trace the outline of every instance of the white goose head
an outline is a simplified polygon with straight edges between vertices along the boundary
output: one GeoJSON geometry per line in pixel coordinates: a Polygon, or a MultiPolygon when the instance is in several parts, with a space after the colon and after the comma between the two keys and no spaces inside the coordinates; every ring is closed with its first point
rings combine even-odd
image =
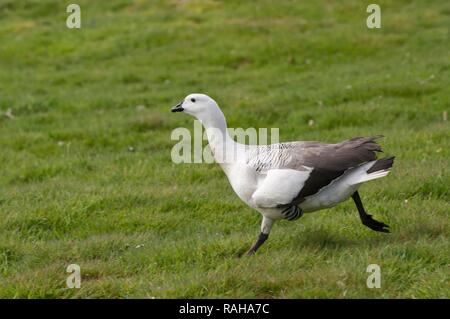
{"type": "Polygon", "coordinates": [[[182,101],[171,109],[172,112],[183,112],[195,117],[199,120],[206,126],[222,126],[224,121],[224,116],[217,103],[213,99],[206,95],[202,94],[194,93],[195,94],[190,94],[182,101]]]}

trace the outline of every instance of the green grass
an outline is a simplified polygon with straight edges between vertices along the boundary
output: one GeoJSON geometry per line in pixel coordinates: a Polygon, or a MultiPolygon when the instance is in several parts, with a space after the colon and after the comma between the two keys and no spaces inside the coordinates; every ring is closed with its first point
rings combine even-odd
{"type": "Polygon", "coordinates": [[[361,1],[188,1],[78,1],[82,11],[82,29],[70,30],[65,27],[65,2],[45,0],[22,1],[0,0],[0,297],[31,298],[112,297],[164,298],[168,297],[381,298],[449,298],[450,130],[441,113],[450,110],[450,47],[449,43],[450,7],[449,1],[378,1],[382,9],[382,29],[370,30],[365,27],[367,2],[361,1]],[[238,200],[217,164],[172,164],[170,132],[177,127],[193,127],[193,118],[169,112],[170,107],[191,92],[204,92],[216,99],[226,115],[230,127],[280,127],[280,140],[317,140],[335,142],[356,136],[386,135],[382,143],[386,154],[398,156],[391,176],[364,185],[360,191],[367,210],[392,227],[391,235],[375,233],[361,224],[355,208],[350,201],[331,209],[307,215],[293,223],[282,221],[276,224],[267,243],[251,258],[236,258],[237,254],[247,248],[258,235],[260,216],[238,200]],[[382,286],[379,290],[366,288],[366,266],[372,263],[381,265],[382,286]],[[82,289],[66,289],[66,267],[71,263],[81,265],[82,289]],[[14,119],[4,115],[11,108],[14,119]]]}

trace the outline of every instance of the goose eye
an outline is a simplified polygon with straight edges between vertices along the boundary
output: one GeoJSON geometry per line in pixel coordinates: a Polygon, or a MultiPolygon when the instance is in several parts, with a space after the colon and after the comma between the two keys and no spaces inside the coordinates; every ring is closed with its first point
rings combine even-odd
{"type": "Polygon", "coordinates": [[[196,102],[195,98],[191,98],[191,102],[195,103],[196,102]]]}

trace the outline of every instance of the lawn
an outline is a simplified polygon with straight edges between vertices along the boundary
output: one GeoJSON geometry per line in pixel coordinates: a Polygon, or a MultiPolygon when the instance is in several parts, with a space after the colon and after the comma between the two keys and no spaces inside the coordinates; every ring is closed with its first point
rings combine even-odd
{"type": "Polygon", "coordinates": [[[0,298],[173,298],[177,297],[298,298],[450,298],[450,128],[442,113],[450,110],[450,1],[380,1],[382,29],[367,29],[366,24],[368,1],[214,1],[210,0],[134,1],[76,1],[81,7],[82,29],[66,28],[66,1],[36,0],[0,0],[0,298]],[[218,101],[231,127],[280,128],[280,141],[313,140],[336,142],[356,136],[383,134],[384,156],[396,155],[395,167],[389,177],[364,184],[360,192],[368,212],[391,226],[391,234],[376,233],[361,224],[355,206],[350,200],[336,207],[305,216],[294,222],[277,222],[267,243],[251,258],[237,258],[258,235],[261,216],[237,198],[218,164],[174,164],[171,160],[171,131],[179,126],[193,130],[193,119],[183,114],[170,114],[170,108],[191,92],[204,92],[218,101]],[[78,264],[81,269],[81,289],[66,288],[67,265],[78,264]],[[368,264],[378,264],[381,269],[381,289],[366,287],[368,264]]]}

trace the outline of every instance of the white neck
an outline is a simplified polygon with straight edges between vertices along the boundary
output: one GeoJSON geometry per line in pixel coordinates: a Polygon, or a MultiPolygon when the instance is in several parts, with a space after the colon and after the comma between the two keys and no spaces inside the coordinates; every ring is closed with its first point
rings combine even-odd
{"type": "Polygon", "coordinates": [[[221,110],[218,108],[209,111],[209,112],[198,117],[205,129],[210,147],[215,159],[224,169],[229,164],[236,162],[243,145],[237,143],[229,136],[225,117],[221,110]]]}

